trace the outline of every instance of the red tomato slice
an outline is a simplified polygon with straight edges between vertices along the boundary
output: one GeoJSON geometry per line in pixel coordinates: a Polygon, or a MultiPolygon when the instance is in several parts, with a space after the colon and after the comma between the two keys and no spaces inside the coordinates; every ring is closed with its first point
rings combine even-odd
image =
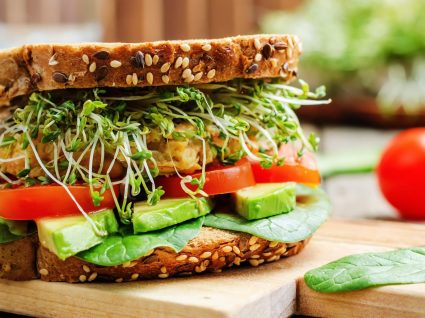
{"type": "Polygon", "coordinates": [[[256,182],[259,183],[288,182],[293,182],[316,185],[321,183],[321,179],[317,164],[317,163],[312,153],[306,152],[300,157],[298,155],[296,145],[286,144],[279,149],[279,157],[284,157],[285,161],[284,165],[280,166],[273,165],[271,168],[267,169],[262,167],[259,162],[251,162],[252,168],[256,182]]]}
{"type": "MultiPolygon", "coordinates": [[[[212,195],[231,193],[243,188],[255,185],[255,182],[250,163],[247,159],[242,159],[232,166],[223,165],[215,163],[208,165],[206,172],[204,190],[207,194],[212,195]]],[[[164,197],[187,197],[187,195],[181,187],[180,183],[181,179],[176,175],[167,177],[162,176],[155,179],[155,184],[158,186],[162,186],[165,192],[164,197]]],[[[200,178],[201,173],[198,173],[190,175],[194,178],[200,178]]],[[[195,190],[197,186],[187,185],[190,189],[195,190]]]]}
{"type": "MultiPolygon", "coordinates": [[[[16,220],[35,220],[39,218],[46,217],[69,215],[76,215],[81,214],[74,202],[62,186],[56,185],[44,185],[42,186],[21,187],[17,188],[0,190],[0,217],[16,220]]],[[[111,190],[107,190],[102,196],[104,197],[99,206],[94,205],[91,196],[89,186],[68,186],[71,192],[85,212],[92,212],[107,208],[114,208],[115,206],[111,190]]],[[[114,191],[117,196],[119,193],[119,187],[114,185],[114,191]]]]}

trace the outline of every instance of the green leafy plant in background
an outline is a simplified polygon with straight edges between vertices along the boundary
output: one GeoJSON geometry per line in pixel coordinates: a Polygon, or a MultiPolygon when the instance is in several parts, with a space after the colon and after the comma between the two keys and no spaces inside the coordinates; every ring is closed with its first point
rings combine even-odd
{"type": "Polygon", "coordinates": [[[320,78],[331,91],[331,95],[363,95],[376,96],[383,111],[392,112],[402,105],[406,112],[418,112],[425,104],[425,0],[388,0],[376,1],[360,0],[350,1],[328,0],[310,0],[294,11],[276,12],[266,16],[261,23],[263,31],[273,33],[294,33],[300,36],[304,45],[304,53],[302,61],[303,74],[310,74],[311,79],[320,78]]]}
{"type": "Polygon", "coordinates": [[[376,286],[400,284],[425,283],[425,248],[419,247],[376,253],[367,253],[348,256],[307,272],[304,277],[306,284],[315,291],[331,293],[332,292],[344,292],[358,290],[376,286]]]}

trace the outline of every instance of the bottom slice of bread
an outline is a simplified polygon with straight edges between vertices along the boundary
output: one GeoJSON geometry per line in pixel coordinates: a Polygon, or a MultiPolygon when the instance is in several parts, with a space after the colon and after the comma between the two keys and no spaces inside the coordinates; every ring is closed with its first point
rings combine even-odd
{"type": "Polygon", "coordinates": [[[29,280],[37,278],[36,261],[37,239],[37,234],[34,234],[10,243],[0,244],[0,279],[19,280],[29,280]]]}
{"type": "Polygon", "coordinates": [[[38,251],[37,264],[41,279],[47,281],[61,281],[73,283],[99,281],[112,281],[116,282],[131,281],[142,279],[161,278],[166,278],[174,276],[182,276],[206,272],[220,272],[224,268],[246,264],[257,266],[264,263],[276,261],[283,257],[291,256],[300,252],[307,243],[309,239],[294,243],[284,243],[272,242],[244,233],[228,231],[207,227],[203,227],[198,237],[190,241],[188,245],[180,252],[176,253],[170,249],[164,248],[156,248],[140,259],[117,266],[107,267],[99,266],[83,261],[75,256],[63,261],[45,248],[40,247],[38,251]]]}

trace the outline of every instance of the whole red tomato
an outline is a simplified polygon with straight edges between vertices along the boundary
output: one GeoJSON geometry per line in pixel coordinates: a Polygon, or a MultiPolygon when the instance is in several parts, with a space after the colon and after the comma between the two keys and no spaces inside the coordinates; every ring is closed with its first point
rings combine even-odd
{"type": "Polygon", "coordinates": [[[414,128],[402,132],[393,139],[383,153],[377,168],[377,174],[380,187],[384,196],[400,213],[403,218],[413,220],[425,220],[425,188],[424,184],[425,176],[425,128],[414,128]]]}

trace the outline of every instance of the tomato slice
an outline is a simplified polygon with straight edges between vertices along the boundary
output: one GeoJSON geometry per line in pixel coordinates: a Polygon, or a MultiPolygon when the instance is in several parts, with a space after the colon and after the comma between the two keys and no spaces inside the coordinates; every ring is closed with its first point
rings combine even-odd
{"type": "MultiPolygon", "coordinates": [[[[255,181],[249,161],[246,159],[242,159],[232,166],[229,166],[216,163],[208,165],[206,171],[205,182],[203,190],[209,195],[216,195],[236,192],[238,190],[247,187],[255,185],[255,181]]],[[[180,183],[181,179],[176,175],[167,177],[162,176],[155,179],[155,184],[158,186],[162,186],[165,192],[164,197],[187,197],[187,195],[181,187],[180,183]]],[[[194,178],[200,178],[201,173],[190,174],[194,178]]],[[[188,185],[190,189],[195,190],[196,186],[188,185]]]]}
{"type": "Polygon", "coordinates": [[[279,150],[280,157],[284,157],[285,161],[284,165],[280,166],[273,165],[271,168],[263,168],[259,162],[251,162],[252,168],[256,182],[259,183],[288,182],[293,182],[316,185],[320,184],[321,180],[320,173],[319,174],[317,163],[312,153],[306,151],[302,156],[298,156],[297,147],[291,144],[284,144],[279,150]]]}
{"type": "MultiPolygon", "coordinates": [[[[34,186],[0,190],[0,217],[15,220],[35,220],[39,218],[56,216],[73,215],[81,214],[74,202],[63,187],[59,185],[38,185],[34,186]]],[[[99,206],[94,205],[91,196],[89,186],[69,186],[69,189],[77,201],[81,206],[85,212],[92,212],[107,208],[114,208],[115,206],[111,190],[107,190],[102,196],[104,197],[99,206]]],[[[114,191],[117,196],[119,193],[119,186],[114,186],[114,191]]]]}

